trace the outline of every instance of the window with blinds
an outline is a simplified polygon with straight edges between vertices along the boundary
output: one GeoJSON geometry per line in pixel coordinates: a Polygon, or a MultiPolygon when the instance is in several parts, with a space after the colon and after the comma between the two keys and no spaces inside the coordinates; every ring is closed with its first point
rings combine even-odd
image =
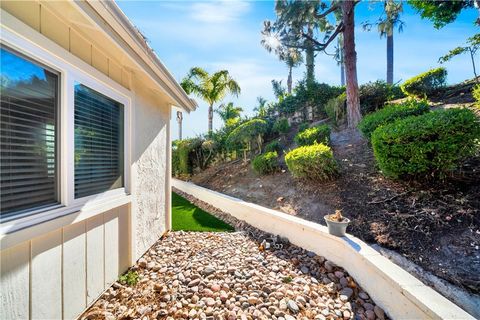
{"type": "Polygon", "coordinates": [[[124,171],[123,160],[124,155],[123,148],[123,105],[81,84],[75,84],[75,114],[74,119],[75,129],[75,199],[96,194],[125,186],[123,175],[124,171]]]}
{"type": "Polygon", "coordinates": [[[59,75],[22,56],[7,48],[1,46],[0,121],[1,128],[0,135],[0,214],[1,218],[9,217],[27,209],[35,209],[57,203],[57,179],[58,129],[57,125],[58,109],[58,91],[59,75]]]}

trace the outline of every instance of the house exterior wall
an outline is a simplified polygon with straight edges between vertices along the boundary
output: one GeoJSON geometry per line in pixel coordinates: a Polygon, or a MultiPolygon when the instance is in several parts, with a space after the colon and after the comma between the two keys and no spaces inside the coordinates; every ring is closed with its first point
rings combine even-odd
{"type": "MultiPolygon", "coordinates": [[[[21,33],[27,28],[26,34],[34,36],[27,40],[55,54],[66,64],[70,64],[88,74],[92,81],[99,81],[128,95],[131,102],[128,123],[130,128],[126,143],[129,149],[129,156],[125,158],[129,178],[126,187],[126,194],[114,199],[79,208],[79,210],[39,223],[9,231],[9,226],[0,232],[1,255],[0,284],[0,319],[75,319],[93,302],[169,228],[170,185],[169,136],[170,106],[162,94],[145,87],[133,73],[122,66],[109,53],[98,48],[70,26],[64,24],[49,8],[36,1],[15,3],[2,1],[1,8],[22,22],[11,29],[21,33]]],[[[2,24],[12,20],[3,15],[2,24]]],[[[67,123],[62,122],[61,127],[69,127],[67,123]]]]}

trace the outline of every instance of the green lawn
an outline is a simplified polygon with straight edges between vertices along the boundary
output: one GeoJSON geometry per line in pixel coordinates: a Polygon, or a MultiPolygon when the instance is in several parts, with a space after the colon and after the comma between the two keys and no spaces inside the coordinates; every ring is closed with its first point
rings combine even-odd
{"type": "Polygon", "coordinates": [[[181,230],[186,231],[233,231],[234,228],[208,213],[197,207],[184,198],[172,191],[172,229],[175,231],[181,230]]]}

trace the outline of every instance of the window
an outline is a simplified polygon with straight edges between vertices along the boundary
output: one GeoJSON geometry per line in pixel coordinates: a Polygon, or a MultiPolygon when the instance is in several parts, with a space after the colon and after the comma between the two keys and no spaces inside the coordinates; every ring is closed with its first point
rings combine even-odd
{"type": "Polygon", "coordinates": [[[74,160],[75,180],[75,199],[123,187],[124,183],[123,173],[124,169],[123,163],[124,159],[123,144],[123,105],[81,84],[75,84],[75,116],[74,120],[75,150],[74,160]]]}
{"type": "Polygon", "coordinates": [[[57,123],[58,111],[59,75],[27,59],[5,47],[1,47],[0,120],[1,129],[0,136],[0,217],[5,218],[26,209],[39,208],[58,203],[57,193],[58,187],[57,179],[58,129],[57,123]]]}

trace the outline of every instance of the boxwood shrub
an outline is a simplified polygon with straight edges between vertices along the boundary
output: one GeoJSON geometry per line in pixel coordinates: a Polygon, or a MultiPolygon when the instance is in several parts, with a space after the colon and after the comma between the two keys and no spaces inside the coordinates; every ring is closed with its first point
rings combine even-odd
{"type": "Polygon", "coordinates": [[[433,176],[442,177],[457,166],[461,160],[478,150],[478,139],[480,139],[480,124],[473,112],[467,109],[450,109],[434,111],[423,115],[405,118],[378,128],[372,133],[372,143],[374,154],[380,168],[386,176],[394,178],[401,178],[405,176],[433,176]]]}
{"type": "Polygon", "coordinates": [[[410,99],[401,104],[395,104],[389,105],[384,108],[379,110],[364,117],[358,126],[360,130],[367,139],[371,139],[371,134],[380,126],[393,122],[396,120],[404,118],[415,115],[419,115],[425,113],[429,111],[429,105],[425,100],[417,101],[413,99],[410,99]]]}
{"type": "Polygon", "coordinates": [[[405,81],[401,86],[401,90],[407,95],[419,97],[429,96],[437,90],[445,86],[446,80],[447,72],[445,68],[439,67],[420,74],[412,78],[405,81]]]}
{"type": "Polygon", "coordinates": [[[253,159],[252,163],[252,167],[256,173],[263,175],[268,174],[275,172],[278,168],[279,167],[278,162],[278,155],[276,151],[271,151],[273,152],[267,152],[263,154],[257,156],[253,159]]]}
{"type": "Polygon", "coordinates": [[[289,170],[294,177],[312,180],[317,180],[319,181],[332,179],[338,172],[338,167],[333,155],[333,153],[330,147],[323,144],[315,144],[310,146],[304,146],[294,149],[286,154],[285,161],[289,170]]]}
{"type": "Polygon", "coordinates": [[[279,141],[277,140],[273,140],[275,141],[272,141],[265,146],[265,152],[273,152],[273,151],[277,152],[281,152],[282,149],[279,141]]]}
{"type": "Polygon", "coordinates": [[[313,127],[297,133],[294,139],[298,146],[312,145],[317,143],[321,143],[328,144],[330,140],[330,134],[331,130],[329,126],[325,124],[313,127]]]}

